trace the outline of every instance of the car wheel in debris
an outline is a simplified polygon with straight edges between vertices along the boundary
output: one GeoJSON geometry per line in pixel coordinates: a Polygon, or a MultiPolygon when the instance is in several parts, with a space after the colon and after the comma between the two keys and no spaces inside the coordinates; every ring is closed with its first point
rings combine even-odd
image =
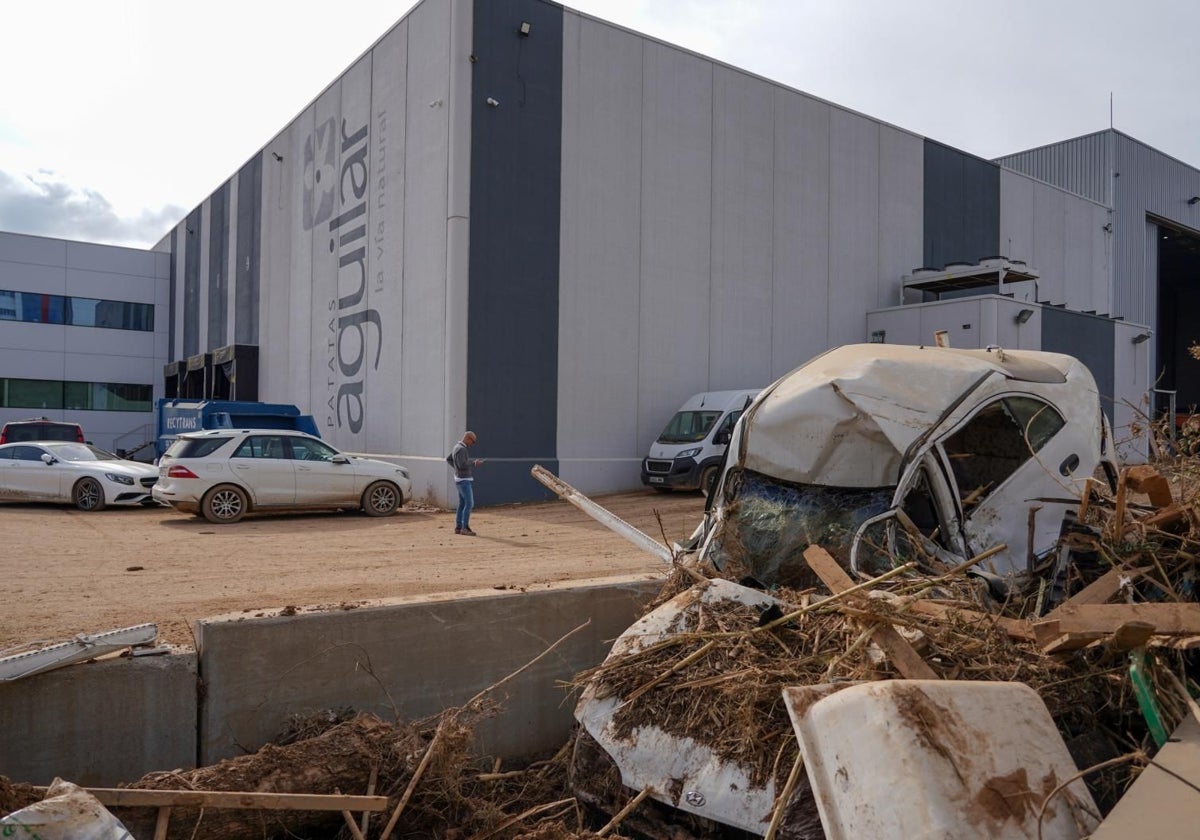
{"type": "Polygon", "coordinates": [[[394,484],[386,481],[376,481],[367,487],[363,494],[362,501],[362,509],[367,515],[380,517],[391,515],[399,508],[403,501],[400,491],[394,484]]]}
{"type": "Polygon", "coordinates": [[[73,503],[79,510],[89,512],[102,510],[105,506],[105,498],[103,489],[98,480],[91,478],[82,478],[74,487],[72,495],[73,503]]]}
{"type": "Polygon", "coordinates": [[[233,485],[219,485],[211,490],[204,498],[202,505],[203,516],[209,521],[218,524],[232,524],[242,519],[248,509],[248,497],[244,491],[233,485]]]}

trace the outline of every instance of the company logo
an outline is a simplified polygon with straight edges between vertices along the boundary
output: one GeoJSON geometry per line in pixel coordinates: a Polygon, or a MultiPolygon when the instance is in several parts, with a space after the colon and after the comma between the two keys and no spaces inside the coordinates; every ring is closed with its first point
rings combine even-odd
{"type": "Polygon", "coordinates": [[[336,140],[335,120],[329,119],[321,123],[305,140],[304,147],[303,224],[305,230],[311,230],[315,226],[323,223],[331,217],[335,204],[336,184],[335,180],[336,140]]]}
{"type": "Polygon", "coordinates": [[[165,425],[168,430],[192,430],[199,428],[198,418],[194,417],[174,416],[170,416],[165,419],[165,425]]]}
{"type": "Polygon", "coordinates": [[[373,369],[378,369],[381,355],[383,328],[378,311],[366,305],[367,211],[369,196],[369,124],[349,132],[344,118],[337,136],[342,160],[337,182],[337,215],[328,221],[329,252],[337,255],[337,296],[329,301],[328,344],[328,406],[327,425],[346,426],[354,434],[361,430],[365,414],[364,365],[370,360],[373,369]]]}

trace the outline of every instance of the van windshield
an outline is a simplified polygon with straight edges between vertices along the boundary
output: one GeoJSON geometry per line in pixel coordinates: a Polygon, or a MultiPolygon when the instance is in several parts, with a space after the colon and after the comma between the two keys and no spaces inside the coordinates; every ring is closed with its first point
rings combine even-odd
{"type": "Polygon", "coordinates": [[[662,443],[685,443],[701,441],[706,437],[723,412],[719,411],[681,411],[677,412],[661,433],[657,442],[662,443]]]}

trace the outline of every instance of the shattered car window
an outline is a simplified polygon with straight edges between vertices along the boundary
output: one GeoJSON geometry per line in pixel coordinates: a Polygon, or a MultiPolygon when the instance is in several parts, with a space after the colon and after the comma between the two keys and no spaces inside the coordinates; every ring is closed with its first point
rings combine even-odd
{"type": "Polygon", "coordinates": [[[704,439],[714,424],[721,415],[721,411],[680,411],[675,414],[658,438],[658,443],[675,443],[698,442],[704,439]]]}
{"type": "Polygon", "coordinates": [[[965,508],[973,505],[1001,484],[1059,431],[1066,424],[1060,414],[1045,402],[1025,397],[1007,397],[989,405],[943,443],[965,508]]]}
{"type": "Polygon", "coordinates": [[[727,507],[719,531],[714,537],[707,556],[723,568],[748,575],[767,586],[778,585],[806,589],[819,583],[803,559],[803,550],[815,543],[829,551],[840,564],[847,568],[853,537],[863,522],[889,508],[895,487],[841,488],[786,483],[749,470],[738,470],[727,477],[727,507]]]}

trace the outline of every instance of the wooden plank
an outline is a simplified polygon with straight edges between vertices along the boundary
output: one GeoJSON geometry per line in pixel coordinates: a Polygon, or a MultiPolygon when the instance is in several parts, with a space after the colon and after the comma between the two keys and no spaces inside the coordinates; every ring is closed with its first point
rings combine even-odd
{"type": "MultiPolygon", "coordinates": [[[[120,807],[141,807],[188,806],[221,809],[247,809],[337,811],[386,811],[388,801],[386,796],[298,794],[216,791],[192,791],[102,788],[85,788],[105,806],[120,807]]],[[[46,788],[38,788],[44,795],[46,788]]]]}
{"type": "Polygon", "coordinates": [[[956,615],[969,622],[992,623],[1004,630],[1011,637],[1029,641],[1035,641],[1035,633],[1031,623],[1024,620],[1004,617],[927,599],[916,599],[907,603],[906,608],[913,612],[939,619],[949,619],[956,615]]]}
{"type": "MultiPolygon", "coordinates": [[[[872,640],[881,648],[903,677],[910,679],[941,679],[920,655],[891,624],[879,623],[872,634],[872,640]]],[[[804,558],[810,567],[834,594],[852,588],[855,583],[826,550],[817,545],[811,545],[804,551],[804,558]]]]}
{"type": "Polygon", "coordinates": [[[1098,642],[1109,634],[1102,632],[1087,632],[1089,633],[1061,634],[1049,638],[1039,644],[1044,653],[1049,654],[1063,653],[1082,649],[1098,642]]]}
{"type": "Polygon", "coordinates": [[[1061,633],[1072,633],[1092,631],[1115,632],[1121,625],[1131,622],[1146,622],[1154,626],[1156,635],[1200,635],[1200,604],[1175,602],[1157,602],[1155,603],[1072,605],[1065,605],[1054,611],[1053,615],[1034,624],[1035,633],[1039,633],[1038,627],[1048,621],[1056,622],[1061,633]]]}
{"type": "Polygon", "coordinates": [[[1076,606],[1092,604],[1101,604],[1107,601],[1120,590],[1123,576],[1134,580],[1149,571],[1151,567],[1147,566],[1130,569],[1116,568],[1111,569],[1043,617],[1047,620],[1052,620],[1060,610],[1070,606],[1076,606]]]}
{"type": "Polygon", "coordinates": [[[1145,645],[1155,631],[1154,625],[1147,622],[1135,621],[1122,624],[1109,639],[1106,644],[1109,649],[1115,652],[1125,652],[1145,645]]]}

